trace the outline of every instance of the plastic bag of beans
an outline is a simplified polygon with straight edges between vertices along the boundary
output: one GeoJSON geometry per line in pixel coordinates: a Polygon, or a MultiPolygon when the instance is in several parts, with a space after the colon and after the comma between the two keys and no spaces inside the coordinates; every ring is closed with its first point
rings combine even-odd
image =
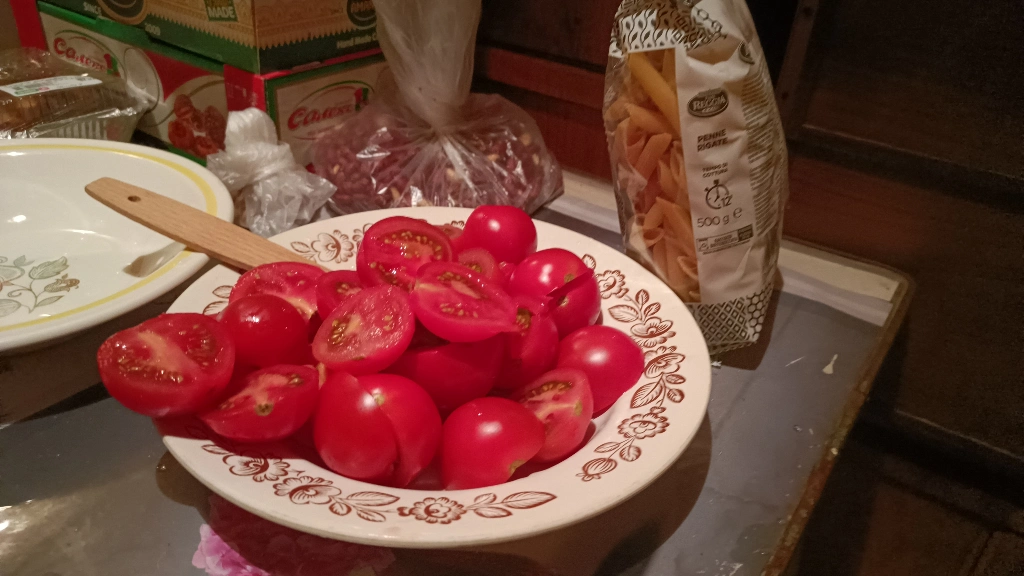
{"type": "Polygon", "coordinates": [[[401,206],[475,206],[483,204],[513,205],[531,212],[562,192],[561,168],[546,148],[535,121],[523,110],[498,95],[470,94],[476,30],[480,15],[480,0],[426,0],[413,3],[396,0],[377,0],[378,37],[391,72],[378,83],[378,97],[369,106],[318,138],[312,151],[316,172],[338,186],[331,205],[341,214],[401,206]]]}

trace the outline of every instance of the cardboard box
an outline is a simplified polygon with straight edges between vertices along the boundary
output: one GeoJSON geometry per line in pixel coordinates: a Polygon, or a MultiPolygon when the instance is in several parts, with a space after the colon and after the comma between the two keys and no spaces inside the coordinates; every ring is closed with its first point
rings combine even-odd
{"type": "Polygon", "coordinates": [[[12,0],[23,44],[43,48],[78,64],[120,76],[151,101],[152,107],[141,119],[138,129],[162,140],[174,151],[200,161],[223,146],[223,122],[228,110],[239,110],[254,106],[267,111],[276,122],[280,139],[290,144],[300,164],[310,163],[309,147],[318,133],[335,125],[367,104],[373,97],[377,79],[386,66],[378,49],[356,54],[307,69],[257,75],[156,42],[137,29],[104,19],[86,17],[43,2],[12,0]]]}
{"type": "Polygon", "coordinates": [[[136,27],[155,39],[252,73],[263,73],[289,69],[299,65],[322,61],[376,47],[376,15],[370,0],[49,0],[52,4],[89,17],[104,17],[118,23],[136,27]]]}

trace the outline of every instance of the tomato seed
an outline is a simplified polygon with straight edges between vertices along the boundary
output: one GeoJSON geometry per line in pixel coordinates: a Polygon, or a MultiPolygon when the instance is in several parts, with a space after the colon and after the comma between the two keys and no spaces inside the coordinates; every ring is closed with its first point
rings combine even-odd
{"type": "Polygon", "coordinates": [[[528,330],[530,328],[532,321],[532,312],[525,308],[519,308],[517,311],[516,321],[520,328],[524,331],[528,330]]]}
{"type": "Polygon", "coordinates": [[[274,406],[272,402],[266,402],[264,403],[259,403],[255,404],[254,409],[255,413],[260,416],[265,416],[269,415],[272,411],[274,406]]]}

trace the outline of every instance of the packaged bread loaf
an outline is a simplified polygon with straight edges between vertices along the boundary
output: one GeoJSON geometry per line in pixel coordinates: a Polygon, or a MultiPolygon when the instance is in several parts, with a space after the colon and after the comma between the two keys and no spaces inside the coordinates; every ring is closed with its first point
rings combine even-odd
{"type": "Polygon", "coordinates": [[[688,304],[713,353],[753,343],[759,336],[771,294],[781,238],[782,208],[788,191],[787,150],[765,60],[748,8],[743,0],[623,0],[616,15],[609,52],[604,117],[624,243],[630,255],[654,271],[688,304]]]}
{"type": "Polygon", "coordinates": [[[56,57],[47,52],[32,48],[25,48],[0,52],[0,138],[72,137],[128,141],[146,105],[130,93],[124,80],[116,76],[83,68],[56,57]]]}

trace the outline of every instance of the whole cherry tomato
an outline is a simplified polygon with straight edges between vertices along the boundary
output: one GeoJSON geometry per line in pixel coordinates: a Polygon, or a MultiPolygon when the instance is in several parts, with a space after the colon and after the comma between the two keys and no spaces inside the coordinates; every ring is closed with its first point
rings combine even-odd
{"type": "Polygon", "coordinates": [[[636,384],[644,371],[645,363],[642,350],[632,339],[623,332],[607,326],[589,326],[578,330],[563,339],[560,344],[557,364],[558,368],[577,368],[586,374],[593,394],[595,415],[602,413],[609,407],[626,391],[636,384]]]}
{"type": "Polygon", "coordinates": [[[312,360],[307,339],[307,321],[296,308],[281,298],[268,294],[262,294],[233,299],[221,313],[219,318],[231,335],[236,346],[236,355],[239,362],[258,367],[264,367],[280,364],[297,364],[308,363],[312,360]]]}
{"type": "Polygon", "coordinates": [[[461,244],[466,248],[479,247],[485,249],[493,255],[496,260],[517,263],[537,249],[537,234],[535,225],[529,215],[521,209],[510,206],[484,205],[476,208],[467,219],[461,244]]]}
{"type": "Polygon", "coordinates": [[[517,402],[497,397],[486,397],[473,400],[459,407],[445,420],[442,431],[441,461],[442,465],[442,480],[445,488],[450,490],[478,488],[502,483],[508,480],[517,468],[532,458],[539,452],[545,441],[544,426],[536,416],[517,402]]]}

